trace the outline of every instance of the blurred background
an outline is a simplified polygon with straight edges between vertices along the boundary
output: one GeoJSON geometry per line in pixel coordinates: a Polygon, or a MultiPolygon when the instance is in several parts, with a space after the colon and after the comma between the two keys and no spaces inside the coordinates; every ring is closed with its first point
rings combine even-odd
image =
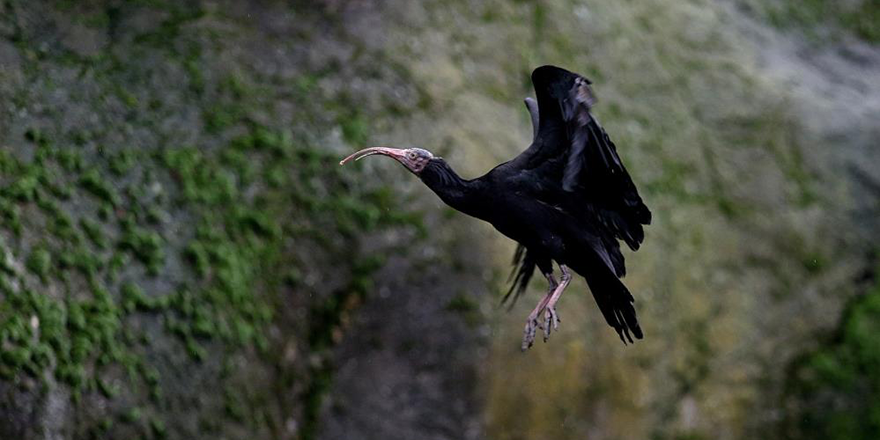
{"type": "Polygon", "coordinates": [[[0,439],[499,439],[880,439],[880,282],[876,278],[880,212],[880,6],[876,0],[699,0],[211,1],[119,0],[53,1],[0,0],[0,439]],[[540,64],[557,64],[592,78],[599,101],[596,110],[655,217],[641,251],[627,254],[628,276],[646,338],[626,348],[602,319],[582,278],[560,300],[561,332],[525,353],[518,352],[524,318],[545,287],[539,278],[510,313],[499,306],[515,245],[489,226],[448,209],[413,176],[387,159],[339,168],[338,159],[367,145],[421,146],[443,156],[464,177],[476,177],[527,147],[532,129],[521,98],[533,95],[528,74],[540,64]]]}

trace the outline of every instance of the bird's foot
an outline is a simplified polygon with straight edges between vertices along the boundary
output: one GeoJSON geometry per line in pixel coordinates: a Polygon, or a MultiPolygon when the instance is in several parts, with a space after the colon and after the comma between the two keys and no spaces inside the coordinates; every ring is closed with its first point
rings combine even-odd
{"type": "Polygon", "coordinates": [[[555,306],[551,307],[546,307],[544,314],[544,322],[543,326],[544,334],[544,341],[546,342],[549,338],[552,331],[558,330],[559,323],[561,322],[556,311],[555,306]]]}
{"type": "Polygon", "coordinates": [[[533,345],[537,330],[539,327],[539,322],[537,318],[531,318],[527,320],[525,325],[523,338],[521,348],[522,351],[526,351],[533,345]]]}

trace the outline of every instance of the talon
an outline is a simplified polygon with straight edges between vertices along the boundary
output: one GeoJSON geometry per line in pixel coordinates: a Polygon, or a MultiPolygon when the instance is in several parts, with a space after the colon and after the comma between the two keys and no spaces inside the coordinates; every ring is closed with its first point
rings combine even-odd
{"type": "Polygon", "coordinates": [[[549,288],[546,294],[538,303],[529,315],[525,326],[523,339],[521,347],[523,352],[533,345],[536,334],[539,328],[543,330],[543,338],[546,343],[554,330],[558,330],[560,320],[556,311],[555,306],[560,296],[569,283],[571,277],[566,266],[560,265],[563,275],[561,283],[557,283],[550,272],[544,274],[549,283],[549,288]]]}
{"type": "Polygon", "coordinates": [[[524,351],[528,350],[533,344],[536,331],[537,326],[538,328],[538,322],[535,318],[535,320],[528,320],[525,326],[524,331],[524,335],[523,340],[521,346],[521,350],[524,351]]]}
{"type": "Polygon", "coordinates": [[[550,336],[551,332],[555,329],[551,324],[552,314],[551,309],[547,309],[544,314],[544,342],[547,342],[550,336]]]}

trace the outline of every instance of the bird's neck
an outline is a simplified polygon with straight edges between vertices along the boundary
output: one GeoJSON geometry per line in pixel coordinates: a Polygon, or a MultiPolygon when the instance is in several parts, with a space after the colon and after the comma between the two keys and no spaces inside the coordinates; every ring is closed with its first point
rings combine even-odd
{"type": "Polygon", "coordinates": [[[480,217],[485,205],[483,198],[479,196],[483,186],[479,179],[467,180],[461,178],[443,159],[435,158],[429,162],[419,176],[426,185],[441,198],[443,202],[453,208],[471,216],[480,217]]]}

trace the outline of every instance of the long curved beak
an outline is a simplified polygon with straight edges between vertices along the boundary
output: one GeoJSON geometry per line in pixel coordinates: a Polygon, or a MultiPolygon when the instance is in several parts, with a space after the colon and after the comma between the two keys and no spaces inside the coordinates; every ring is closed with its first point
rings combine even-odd
{"type": "Polygon", "coordinates": [[[343,165],[353,159],[356,161],[368,156],[378,154],[389,156],[399,161],[403,161],[405,157],[405,150],[395,148],[381,147],[371,147],[356,152],[341,160],[339,164],[343,165]]]}

